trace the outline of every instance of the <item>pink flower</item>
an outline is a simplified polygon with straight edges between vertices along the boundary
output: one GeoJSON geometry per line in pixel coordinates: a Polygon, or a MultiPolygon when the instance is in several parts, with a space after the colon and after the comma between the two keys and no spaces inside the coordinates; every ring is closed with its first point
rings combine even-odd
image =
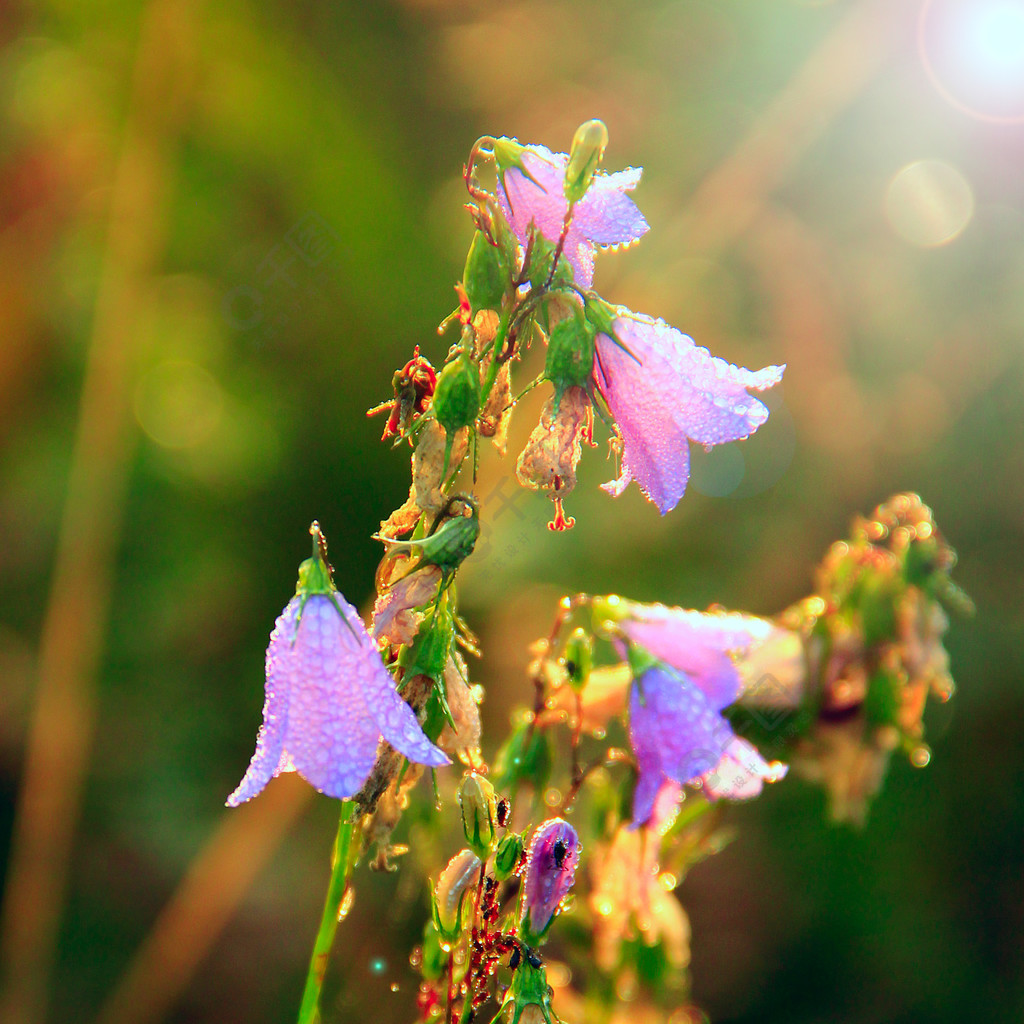
{"type": "MultiPolygon", "coordinates": [[[[632,168],[613,174],[597,173],[586,194],[573,208],[572,219],[563,250],[565,258],[573,268],[575,284],[584,291],[592,287],[594,250],[616,248],[634,243],[650,229],[637,207],[625,193],[634,190],[640,179],[643,169],[632,168]]],[[[507,169],[499,183],[498,198],[507,220],[520,244],[525,247],[528,241],[531,223],[552,245],[556,244],[561,234],[568,205],[564,192],[564,179],[569,155],[553,152],[536,144],[523,150],[520,159],[525,172],[517,167],[507,169]]]]}
{"type": "Polygon", "coordinates": [[[633,479],[645,495],[665,514],[677,504],[685,491],[689,476],[689,441],[709,447],[749,437],[768,417],[770,411],[747,391],[766,389],[780,382],[785,366],[769,366],[757,372],[726,363],[665,322],[622,310],[611,326],[616,338],[599,332],[595,346],[594,382],[613,415],[622,438],[621,476],[603,486],[611,494],[618,496],[633,479]]]}

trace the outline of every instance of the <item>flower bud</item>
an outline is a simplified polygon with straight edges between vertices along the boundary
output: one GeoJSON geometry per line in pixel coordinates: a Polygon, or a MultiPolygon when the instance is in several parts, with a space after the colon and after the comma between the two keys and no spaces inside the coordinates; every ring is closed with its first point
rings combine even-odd
{"type": "Polygon", "coordinates": [[[575,691],[580,692],[586,686],[592,666],[593,658],[593,640],[589,633],[582,629],[577,628],[570,636],[565,645],[564,662],[570,684],[575,691]]]}
{"type": "Polygon", "coordinates": [[[550,778],[552,766],[552,754],[548,738],[544,731],[533,727],[532,718],[517,725],[499,750],[494,762],[494,779],[499,789],[514,794],[521,781],[528,781],[537,792],[542,792],[550,778]]]}
{"type": "Polygon", "coordinates": [[[520,862],[525,845],[522,835],[516,833],[507,834],[498,844],[495,853],[494,874],[499,882],[513,876],[516,872],[520,862]]]}
{"type": "Polygon", "coordinates": [[[479,411],[480,403],[480,389],[479,374],[471,360],[466,355],[462,355],[447,364],[439,375],[432,404],[436,418],[450,438],[458,430],[473,423],[479,411]]]}
{"type": "Polygon", "coordinates": [[[525,873],[521,931],[524,942],[531,946],[536,945],[546,933],[562,901],[572,886],[580,853],[578,835],[572,825],[562,819],[556,818],[544,822],[536,831],[530,846],[525,873]]]}
{"type": "Polygon", "coordinates": [[[477,882],[482,861],[470,849],[464,849],[454,856],[441,873],[433,895],[432,904],[434,922],[443,939],[450,941],[456,939],[463,929],[463,905],[465,895],[477,882]]]}
{"type": "Polygon", "coordinates": [[[493,849],[496,839],[496,798],[494,788],[487,779],[476,773],[470,773],[465,776],[459,791],[459,795],[464,833],[470,847],[481,859],[486,859],[493,849]]]}
{"type": "Polygon", "coordinates": [[[571,146],[564,181],[564,191],[566,198],[571,205],[582,199],[589,187],[608,143],[608,129],[602,121],[595,119],[584,123],[576,130],[571,146]]]}
{"type": "Polygon", "coordinates": [[[481,231],[477,231],[470,246],[463,277],[463,285],[473,314],[485,309],[500,310],[502,299],[510,283],[509,268],[503,252],[498,246],[493,245],[481,231]]]}
{"type": "Polygon", "coordinates": [[[596,332],[593,326],[580,315],[574,314],[562,320],[552,329],[548,341],[544,376],[555,386],[555,409],[559,407],[562,395],[569,387],[577,386],[587,390],[593,370],[596,332]]]}

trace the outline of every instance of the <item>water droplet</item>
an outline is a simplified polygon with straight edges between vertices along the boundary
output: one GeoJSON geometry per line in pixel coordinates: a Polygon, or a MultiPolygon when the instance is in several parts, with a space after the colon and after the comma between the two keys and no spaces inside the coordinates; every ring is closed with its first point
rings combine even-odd
{"type": "Polygon", "coordinates": [[[544,795],[544,800],[547,806],[554,807],[561,803],[562,797],[561,791],[559,789],[552,787],[547,790],[544,795]]]}
{"type": "Polygon", "coordinates": [[[923,744],[913,749],[910,755],[910,760],[913,766],[919,768],[923,768],[927,766],[931,759],[931,751],[927,746],[923,744]]]}
{"type": "Polygon", "coordinates": [[[381,957],[374,957],[369,962],[369,969],[371,973],[379,975],[383,973],[387,967],[387,961],[381,957]]]}
{"type": "Polygon", "coordinates": [[[423,950],[421,946],[415,946],[412,950],[409,957],[409,963],[414,969],[418,969],[421,967],[423,960],[423,950]]]}
{"type": "Polygon", "coordinates": [[[394,993],[399,991],[400,986],[398,982],[392,982],[390,986],[390,991],[394,993]]]}
{"type": "Polygon", "coordinates": [[[339,922],[343,921],[350,911],[354,902],[354,888],[348,886],[339,905],[337,918],[339,922]]]}
{"type": "Polygon", "coordinates": [[[675,889],[678,883],[676,876],[669,872],[665,872],[660,875],[658,880],[663,889],[670,892],[675,889]]]}

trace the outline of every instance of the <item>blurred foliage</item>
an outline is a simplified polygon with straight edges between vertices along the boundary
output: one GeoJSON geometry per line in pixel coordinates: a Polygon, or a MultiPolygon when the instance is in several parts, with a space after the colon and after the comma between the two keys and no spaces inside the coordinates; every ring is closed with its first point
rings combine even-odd
{"type": "MultiPolygon", "coordinates": [[[[59,939],[51,1020],[92,1020],[223,810],[249,756],[260,710],[264,645],[318,517],[331,539],[338,587],[358,604],[371,596],[378,521],[404,498],[405,455],[379,444],[380,422],[364,419],[417,344],[438,364],[447,347],[434,328],[451,310],[472,228],[461,206],[461,163],[476,136],[501,133],[564,150],[579,122],[599,115],[611,129],[606,167],[645,166],[636,199],[653,228],[640,247],[599,261],[598,286],[634,308],[663,316],[727,359],[749,366],[788,361],[784,387],[766,395],[774,416],[751,441],[695,455],[691,492],[665,520],[634,491],[613,502],[595,486],[613,473],[594,452],[583,462],[571,534],[549,534],[547,499],[515,490],[512,457],[482,463],[483,534],[460,591],[486,655],[472,670],[486,689],[491,754],[512,703],[526,699],[526,651],[562,590],[619,591],[637,599],[775,613],[807,590],[812,566],[853,517],[895,490],[919,491],[962,556],[956,577],[979,604],[975,621],[955,624],[948,639],[960,695],[928,726],[936,756],[924,773],[899,763],[863,832],[827,825],[821,793],[792,780],[733,813],[742,837],[692,873],[681,892],[693,924],[694,998],[718,1021],[1013,1021],[1023,1007],[1024,749],[1015,731],[1024,711],[1022,328],[1024,321],[1024,127],[974,118],[946,101],[921,68],[911,0],[590,0],[225,3],[174,7],[177,63],[166,98],[176,112],[162,145],[165,207],[151,211],[160,246],[131,326],[133,446],[98,686],[98,717],[59,939]],[[902,169],[927,158],[952,166],[974,195],[968,223],[942,246],[909,242],[894,203],[924,232],[944,229],[944,193],[922,212],[891,183],[902,169]]],[[[156,4],[0,3],[0,760],[0,858],[7,853],[81,387],[105,262],[111,192],[129,109],[147,99],[145,71],[134,79],[140,27],[156,4]]],[[[321,798],[283,844],[167,1019],[272,1022],[292,1016],[322,895],[335,808],[321,798]]],[[[341,933],[333,1019],[409,1020],[413,993],[405,959],[426,913],[414,863],[444,851],[415,852],[416,814],[430,814],[429,797],[403,824],[415,850],[398,876],[362,876],[355,908],[341,933]]],[[[520,450],[547,394],[539,388],[517,412],[509,452],[520,450]]]]}

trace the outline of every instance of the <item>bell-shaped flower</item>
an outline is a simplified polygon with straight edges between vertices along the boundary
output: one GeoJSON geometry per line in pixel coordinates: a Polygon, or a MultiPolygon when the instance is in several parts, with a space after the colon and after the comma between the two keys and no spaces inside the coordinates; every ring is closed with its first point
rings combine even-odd
{"type": "Polygon", "coordinates": [[[375,762],[381,736],[412,762],[435,767],[450,763],[448,758],[423,732],[411,707],[397,694],[394,682],[355,608],[333,587],[319,530],[314,523],[314,535],[319,544],[316,555],[301,564],[297,591],[275,624],[266,655],[265,706],[255,752],[245,776],[226,802],[234,807],[256,796],[271,778],[285,771],[296,771],[320,792],[336,798],[351,798],[362,788],[375,762]]]}
{"type": "Polygon", "coordinates": [[[633,805],[634,825],[646,824],[651,818],[660,792],[666,780],[683,785],[694,781],[717,764],[734,736],[731,728],[701,690],[684,675],[666,665],[655,663],[634,680],[630,695],[629,737],[639,770],[633,805]]]}
{"type": "MultiPolygon", "coordinates": [[[[574,206],[563,249],[564,257],[572,267],[576,286],[585,291],[592,286],[595,250],[621,247],[636,242],[649,230],[648,224],[632,200],[625,194],[636,188],[643,170],[630,168],[613,174],[598,173],[594,175],[584,196],[574,206]]],[[[564,190],[569,155],[562,153],[553,153],[544,146],[532,145],[518,151],[518,165],[504,169],[499,179],[498,199],[507,220],[520,244],[527,246],[531,225],[552,245],[556,245],[562,233],[569,204],[564,190]]]]}
{"type": "Polygon", "coordinates": [[[755,372],[726,362],[663,321],[619,309],[608,331],[597,333],[593,380],[614,418],[622,439],[620,477],[603,487],[617,497],[633,479],[664,515],[673,508],[684,494],[689,477],[689,441],[711,446],[746,438],[768,419],[769,409],[748,392],[767,389],[780,382],[785,366],[769,366],[755,372]]]}
{"type": "Polygon", "coordinates": [[[529,945],[536,945],[547,931],[562,901],[572,887],[580,855],[580,844],[575,828],[563,819],[556,818],[545,821],[538,827],[530,843],[523,886],[522,927],[524,941],[529,945]]]}
{"type": "Polygon", "coordinates": [[[717,711],[737,701],[742,687],[741,672],[732,658],[752,649],[775,631],[772,621],[757,616],[726,612],[704,612],[662,605],[621,602],[617,614],[618,626],[627,637],[660,661],[680,671],[701,690],[717,711]]]}

